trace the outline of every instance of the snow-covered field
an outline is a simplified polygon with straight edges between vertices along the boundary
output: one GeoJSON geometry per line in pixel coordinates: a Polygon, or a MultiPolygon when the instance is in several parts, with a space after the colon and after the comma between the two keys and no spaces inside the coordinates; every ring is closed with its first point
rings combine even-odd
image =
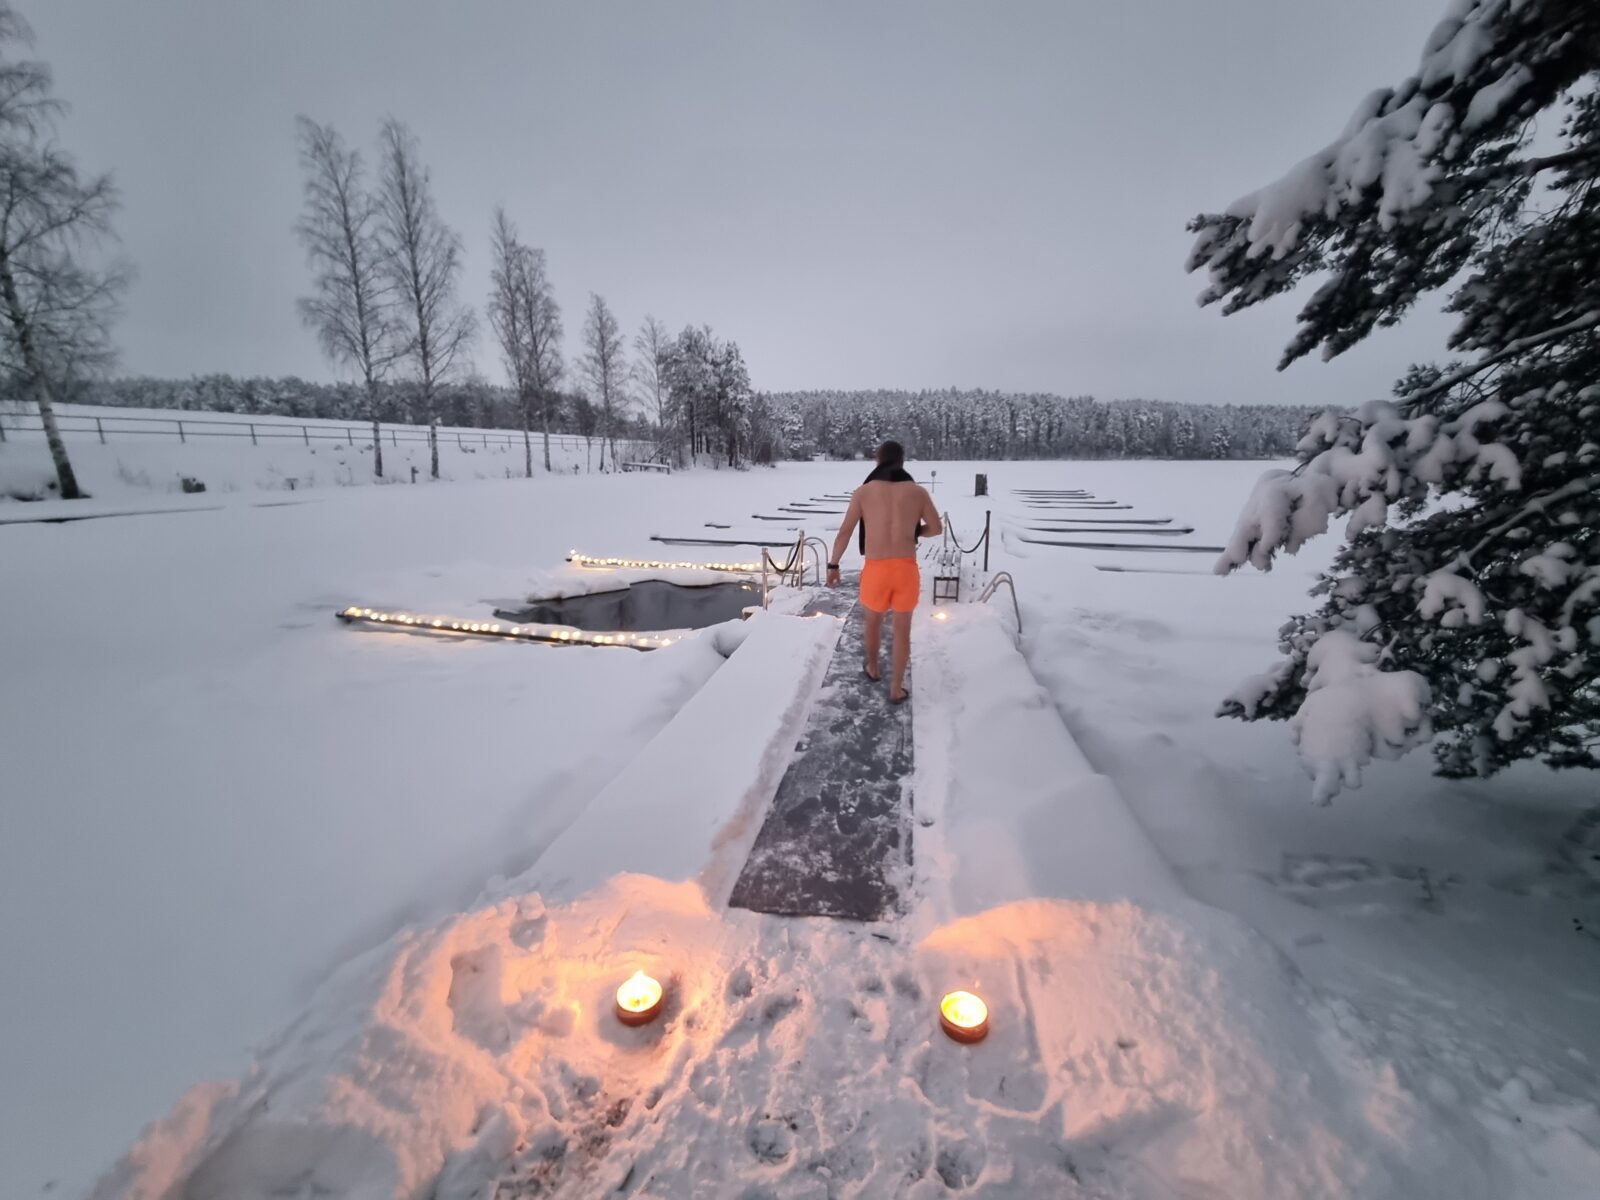
{"type": "MultiPolygon", "coordinates": [[[[604,576],[563,566],[566,552],[676,559],[749,558],[752,552],[662,547],[649,536],[783,525],[751,518],[858,482],[859,464],[788,465],[767,471],[461,482],[452,487],[322,488],[269,508],[248,482],[199,511],[0,527],[6,648],[0,698],[7,791],[0,863],[0,1195],[81,1195],[131,1146],[98,1195],[707,1196],[1580,1197],[1600,1178],[1600,899],[1595,780],[1523,767],[1485,785],[1434,780],[1423,757],[1372,767],[1365,788],[1317,808],[1282,727],[1219,722],[1209,714],[1237,678],[1272,662],[1275,630],[1332,546],[1317,546],[1267,576],[1212,577],[1210,555],[1092,552],[1023,543],[1018,487],[1082,487],[1195,527],[1181,542],[1220,546],[1261,464],[1137,463],[913,464],[968,542],[992,507],[999,541],[990,566],[1016,575],[1024,629],[1017,655],[1006,603],[919,623],[914,661],[916,861],[910,913],[881,927],[761,916],[723,905],[813,691],[831,622],[762,616],[648,652],[460,642],[341,627],[331,613],[349,603],[481,617],[495,600],[595,585],[604,576]],[[667,1017],[631,1032],[608,1018],[608,990],[640,964],[671,983],[667,1017]],[[959,984],[986,995],[996,1028],[983,1045],[960,1048],[937,1033],[936,995],[959,984]],[[995,495],[969,496],[980,469],[995,495]]],[[[89,461],[90,491],[117,469],[89,461]]]]}
{"type": "MultiPolygon", "coordinates": [[[[90,504],[98,508],[138,498],[148,507],[198,507],[216,504],[220,495],[244,492],[299,493],[372,485],[428,483],[431,453],[421,426],[383,426],[380,433],[385,475],[380,481],[373,474],[373,437],[361,422],[60,404],[57,408],[66,444],[90,504]],[[205,484],[205,493],[183,493],[185,478],[205,484]]],[[[519,478],[526,474],[526,449],[516,431],[460,429],[441,428],[438,440],[442,482],[519,478]]],[[[0,501],[14,494],[43,496],[54,477],[36,415],[9,411],[16,406],[0,402],[0,501]]],[[[553,433],[550,447],[551,471],[568,474],[598,470],[608,458],[599,440],[553,433]]],[[[544,473],[543,437],[536,431],[531,438],[535,473],[544,473]]],[[[639,456],[639,445],[622,442],[618,452],[624,460],[639,456]]]]}

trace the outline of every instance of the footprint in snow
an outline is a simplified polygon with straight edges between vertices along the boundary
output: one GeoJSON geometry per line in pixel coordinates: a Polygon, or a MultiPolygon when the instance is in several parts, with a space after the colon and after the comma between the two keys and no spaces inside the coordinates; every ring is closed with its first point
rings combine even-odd
{"type": "Polygon", "coordinates": [[[975,1141],[961,1141],[942,1146],[937,1154],[936,1170],[945,1185],[953,1190],[960,1190],[971,1186],[982,1174],[986,1161],[986,1149],[982,1142],[975,1141]]]}
{"type": "Polygon", "coordinates": [[[768,1117],[755,1122],[749,1132],[748,1143],[752,1152],[759,1161],[770,1164],[781,1163],[790,1157],[793,1147],[794,1121],[785,1119],[776,1119],[768,1117]]]}

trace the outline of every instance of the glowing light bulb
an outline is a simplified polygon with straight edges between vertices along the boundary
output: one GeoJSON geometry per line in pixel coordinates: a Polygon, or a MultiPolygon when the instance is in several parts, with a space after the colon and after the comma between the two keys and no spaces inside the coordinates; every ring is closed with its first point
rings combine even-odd
{"type": "Polygon", "coordinates": [[[664,994],[662,984],[639,969],[617,989],[615,1003],[617,1017],[626,1025],[641,1025],[654,1019],[660,1011],[664,994]]]}
{"type": "Polygon", "coordinates": [[[974,1043],[983,1039],[988,1031],[988,1007],[982,999],[970,992],[958,990],[945,994],[940,1003],[940,1015],[941,1025],[948,1036],[955,1040],[966,1043],[974,1043]]]}

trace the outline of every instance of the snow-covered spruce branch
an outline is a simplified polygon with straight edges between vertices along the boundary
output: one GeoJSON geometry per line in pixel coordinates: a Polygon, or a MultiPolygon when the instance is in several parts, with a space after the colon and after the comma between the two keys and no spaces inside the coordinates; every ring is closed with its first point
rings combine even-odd
{"type": "Polygon", "coordinates": [[[1492,182],[1502,178],[1523,178],[1547,171],[1573,166],[1600,163],[1600,149],[1593,146],[1585,146],[1539,158],[1511,160],[1462,176],[1464,183],[1492,182]]]}
{"type": "Polygon", "coordinates": [[[1512,516],[1489,532],[1462,557],[1463,564],[1470,566],[1472,560],[1483,550],[1527,519],[1545,510],[1556,502],[1600,490],[1600,473],[1571,481],[1551,492],[1531,499],[1512,516]]]}
{"type": "Polygon", "coordinates": [[[1471,379],[1489,367],[1521,355],[1542,345],[1557,341],[1571,334],[1600,326],[1600,308],[1564,324],[1517,340],[1497,351],[1442,377],[1431,384],[1402,396],[1399,402],[1404,405],[1414,404],[1471,379]]]}

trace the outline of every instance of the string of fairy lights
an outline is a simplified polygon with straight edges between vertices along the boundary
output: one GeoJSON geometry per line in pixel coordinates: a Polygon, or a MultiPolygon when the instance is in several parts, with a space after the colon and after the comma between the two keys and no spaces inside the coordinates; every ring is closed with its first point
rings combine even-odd
{"type": "Polygon", "coordinates": [[[639,650],[653,650],[673,644],[679,637],[663,634],[619,632],[599,633],[561,626],[472,621],[393,610],[378,610],[350,605],[336,614],[344,622],[403,628],[429,633],[486,637],[552,644],[623,647],[639,650]]]}
{"type": "MultiPolygon", "coordinates": [[[[681,635],[619,631],[595,632],[563,626],[472,620],[350,605],[336,614],[344,622],[403,628],[430,633],[498,638],[559,645],[574,645],[654,650],[673,644],[681,635]]],[[[581,568],[615,570],[699,570],[723,573],[760,574],[759,563],[667,561],[590,556],[572,550],[567,561],[581,568]]]]}
{"type": "Polygon", "coordinates": [[[762,571],[759,563],[672,561],[634,559],[611,557],[598,557],[582,554],[574,550],[566,557],[568,561],[579,567],[611,569],[666,570],[700,570],[729,573],[758,574],[762,571]]]}

